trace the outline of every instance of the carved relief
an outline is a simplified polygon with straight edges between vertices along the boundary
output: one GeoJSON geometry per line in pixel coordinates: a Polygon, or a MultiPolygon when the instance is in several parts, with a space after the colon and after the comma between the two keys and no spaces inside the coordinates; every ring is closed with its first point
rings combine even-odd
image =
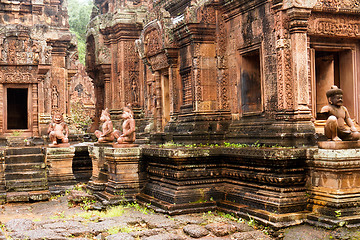
{"type": "Polygon", "coordinates": [[[5,67],[0,70],[0,83],[37,83],[37,80],[36,75],[34,69],[33,69],[26,67],[5,67]]]}
{"type": "Polygon", "coordinates": [[[360,10],[360,0],[318,0],[315,6],[317,8],[322,8],[343,9],[347,9],[360,10]]]}
{"type": "Polygon", "coordinates": [[[278,104],[279,110],[290,109],[294,108],[293,84],[292,77],[291,56],[290,41],[288,33],[288,24],[287,16],[281,12],[277,12],[275,15],[275,27],[277,43],[276,49],[277,51],[277,64],[278,86],[278,104]]]}
{"type": "Polygon", "coordinates": [[[217,44],[217,57],[218,79],[217,84],[218,104],[218,108],[221,109],[229,109],[228,92],[229,81],[228,74],[226,54],[226,48],[227,44],[226,43],[227,35],[223,17],[221,16],[218,21],[219,34],[217,34],[216,42],[217,44]]]}
{"type": "Polygon", "coordinates": [[[349,16],[341,16],[341,18],[335,18],[332,16],[327,16],[324,14],[318,14],[315,16],[311,16],[309,20],[308,30],[309,34],[320,35],[332,36],[343,37],[353,37],[360,38],[360,18],[349,16]]]}
{"type": "Polygon", "coordinates": [[[130,103],[134,106],[139,106],[140,95],[139,82],[139,73],[138,58],[136,54],[134,42],[127,41],[125,42],[124,43],[124,64],[127,68],[125,72],[124,73],[124,80],[123,78],[125,88],[126,88],[124,92],[125,94],[125,102],[130,103]]]}
{"type": "Polygon", "coordinates": [[[159,31],[156,29],[152,29],[145,35],[144,40],[144,51],[146,56],[149,57],[154,55],[158,53],[162,50],[163,46],[162,47],[162,42],[161,40],[159,31]]]}
{"type": "Polygon", "coordinates": [[[199,69],[199,62],[201,57],[200,50],[200,43],[195,43],[194,46],[193,68],[193,77],[195,86],[195,100],[196,102],[200,102],[202,99],[202,91],[201,76],[201,72],[199,69]]]}
{"type": "Polygon", "coordinates": [[[192,104],[192,87],[190,71],[188,71],[181,74],[183,89],[183,97],[182,95],[183,101],[183,105],[188,105],[192,104]]]}
{"type": "Polygon", "coordinates": [[[54,85],[53,84],[51,95],[52,113],[55,109],[56,111],[59,107],[59,93],[56,86],[54,85]]]}
{"type": "Polygon", "coordinates": [[[198,21],[201,23],[210,24],[214,24],[216,23],[216,19],[215,10],[213,7],[209,6],[205,6],[198,9],[198,21]]]}

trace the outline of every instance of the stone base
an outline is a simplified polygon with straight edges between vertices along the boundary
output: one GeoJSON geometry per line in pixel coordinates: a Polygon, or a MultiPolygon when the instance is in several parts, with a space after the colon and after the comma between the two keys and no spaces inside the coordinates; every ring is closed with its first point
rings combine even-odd
{"type": "Polygon", "coordinates": [[[116,200],[134,201],[136,195],[140,193],[141,177],[140,169],[141,155],[141,149],[136,147],[125,148],[125,146],[118,148],[104,148],[104,156],[106,160],[108,167],[108,178],[105,189],[105,193],[99,193],[100,198],[107,200],[116,200]]]}
{"type": "Polygon", "coordinates": [[[73,147],[62,148],[46,148],[46,162],[48,169],[48,180],[49,186],[59,185],[64,186],[74,185],[76,183],[75,178],[73,174],[72,167],[73,158],[75,154],[75,148],[73,147]]]}
{"type": "Polygon", "coordinates": [[[337,227],[358,228],[360,227],[360,215],[356,215],[351,217],[337,217],[339,218],[333,217],[322,216],[315,214],[309,214],[307,217],[306,222],[309,224],[329,229],[332,229],[337,227]]]}
{"type": "Polygon", "coordinates": [[[32,191],[28,192],[10,192],[6,193],[6,198],[7,202],[19,202],[38,201],[44,201],[49,199],[50,197],[50,192],[48,191],[32,191]]]}
{"type": "Polygon", "coordinates": [[[117,143],[114,143],[112,144],[113,148],[131,148],[140,146],[138,144],[126,143],[121,144],[117,143]]]}
{"type": "Polygon", "coordinates": [[[59,143],[57,144],[49,144],[48,146],[51,148],[66,148],[70,147],[70,143],[59,143]]]}
{"type": "Polygon", "coordinates": [[[249,219],[250,216],[257,221],[267,226],[271,226],[274,229],[278,229],[296,225],[301,224],[305,221],[306,217],[310,212],[305,211],[281,214],[259,209],[254,208],[247,205],[239,204],[233,202],[227,201],[219,201],[217,210],[225,212],[233,213],[235,215],[244,219],[249,219]]]}
{"type": "Polygon", "coordinates": [[[355,227],[360,225],[360,208],[359,204],[360,198],[360,149],[315,149],[310,155],[313,159],[308,159],[308,183],[309,203],[308,208],[312,213],[309,217],[308,221],[317,225],[330,228],[339,226],[339,224],[353,226],[355,227]]]}
{"type": "Polygon", "coordinates": [[[360,148],[360,141],[319,141],[318,144],[319,148],[324,149],[347,149],[360,148]]]}
{"type": "Polygon", "coordinates": [[[90,190],[91,193],[96,194],[94,193],[105,191],[106,186],[106,182],[96,181],[91,181],[93,180],[89,181],[87,185],[87,189],[90,190]]]}
{"type": "Polygon", "coordinates": [[[160,200],[157,198],[152,197],[143,193],[141,193],[141,194],[137,196],[137,201],[142,204],[147,206],[147,207],[152,209],[156,212],[170,215],[174,215],[194,213],[213,211],[217,209],[216,205],[216,201],[209,201],[189,203],[179,204],[173,204],[160,200]]]}

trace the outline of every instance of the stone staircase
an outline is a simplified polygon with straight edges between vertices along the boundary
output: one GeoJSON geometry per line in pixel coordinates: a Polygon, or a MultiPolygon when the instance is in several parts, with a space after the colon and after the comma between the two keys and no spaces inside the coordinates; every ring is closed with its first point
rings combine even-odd
{"type": "Polygon", "coordinates": [[[50,194],[47,180],[45,158],[41,147],[22,147],[20,148],[7,148],[5,151],[5,178],[6,196],[7,202],[30,201],[37,201],[49,199],[50,194]]]}

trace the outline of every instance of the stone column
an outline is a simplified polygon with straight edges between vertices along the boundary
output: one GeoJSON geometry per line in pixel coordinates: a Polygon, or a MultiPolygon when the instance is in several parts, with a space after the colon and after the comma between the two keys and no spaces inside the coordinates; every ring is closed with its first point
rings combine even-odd
{"type": "Polygon", "coordinates": [[[317,149],[310,152],[309,156],[314,156],[308,162],[308,179],[307,183],[309,196],[309,210],[313,212],[307,217],[309,222],[329,228],[339,226],[356,227],[360,227],[360,208],[359,204],[360,198],[360,149],[344,149],[340,150],[326,149],[317,149]]]}
{"type": "Polygon", "coordinates": [[[290,22],[290,39],[291,43],[292,65],[292,75],[294,83],[293,84],[294,97],[295,101],[294,107],[297,114],[297,118],[304,119],[311,119],[311,112],[308,106],[309,102],[309,94],[309,75],[308,60],[308,56],[307,29],[307,21],[310,15],[310,9],[302,8],[292,8],[287,10],[290,22]]]}
{"type": "Polygon", "coordinates": [[[46,148],[46,162],[48,173],[48,180],[50,191],[61,191],[65,190],[75,183],[75,178],[73,174],[72,166],[73,158],[75,154],[75,147],[64,147],[62,148],[46,148]]]}
{"type": "Polygon", "coordinates": [[[110,203],[114,204],[118,202],[125,201],[134,201],[136,195],[140,193],[140,187],[142,184],[143,179],[141,176],[140,167],[141,153],[141,149],[138,147],[126,147],[122,148],[104,148],[104,154],[105,158],[108,165],[108,180],[106,184],[105,192],[99,194],[100,197],[110,201],[110,203]]]}

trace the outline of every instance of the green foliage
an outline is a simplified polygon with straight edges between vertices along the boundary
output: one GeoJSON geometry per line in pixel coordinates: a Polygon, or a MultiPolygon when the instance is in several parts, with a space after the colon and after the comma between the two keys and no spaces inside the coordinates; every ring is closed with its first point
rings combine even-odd
{"type": "Polygon", "coordinates": [[[70,116],[70,126],[78,132],[83,133],[84,133],[86,128],[90,125],[92,121],[90,115],[86,111],[84,106],[82,102],[72,102],[70,108],[71,115],[70,116]]]}
{"type": "Polygon", "coordinates": [[[86,41],[86,35],[87,25],[90,20],[91,11],[92,13],[93,4],[91,0],[83,1],[85,0],[68,0],[68,9],[69,19],[70,31],[76,35],[78,42],[79,61],[85,65],[86,41]]]}

